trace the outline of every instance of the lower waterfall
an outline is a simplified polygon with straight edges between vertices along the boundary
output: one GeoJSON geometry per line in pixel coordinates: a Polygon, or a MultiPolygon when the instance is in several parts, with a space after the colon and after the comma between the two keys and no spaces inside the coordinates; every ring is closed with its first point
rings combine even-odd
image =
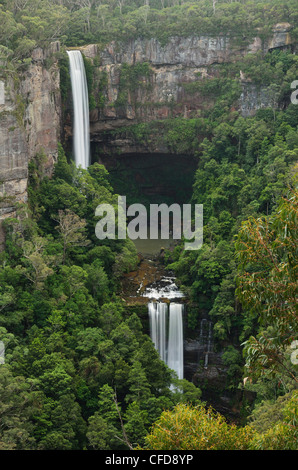
{"type": "Polygon", "coordinates": [[[177,374],[179,379],[183,379],[183,372],[184,368],[183,363],[183,321],[182,317],[183,309],[183,304],[171,303],[169,307],[169,333],[168,346],[167,363],[169,367],[174,370],[177,374]]]}
{"type": "Polygon", "coordinates": [[[168,303],[158,302],[150,302],[148,305],[148,309],[150,325],[150,332],[151,338],[161,358],[170,368],[176,372],[179,379],[183,379],[184,368],[183,347],[183,316],[184,304],[170,303],[168,308],[168,303]]]}
{"type": "Polygon", "coordinates": [[[166,334],[167,312],[168,305],[162,302],[156,303],[150,302],[148,306],[150,324],[150,328],[151,338],[156,348],[159,353],[161,359],[165,362],[167,362],[167,347],[166,334]]]}

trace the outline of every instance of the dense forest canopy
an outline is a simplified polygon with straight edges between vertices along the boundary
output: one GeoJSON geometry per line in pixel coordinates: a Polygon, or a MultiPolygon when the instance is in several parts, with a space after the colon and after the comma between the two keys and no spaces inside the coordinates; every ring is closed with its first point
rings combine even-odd
{"type": "Polygon", "coordinates": [[[294,38],[298,35],[297,23],[298,9],[296,0],[286,0],[282,2],[275,0],[268,1],[264,0],[257,1],[245,0],[237,2],[222,0],[177,1],[173,0],[123,0],[91,1],[87,0],[69,1],[30,0],[26,1],[8,0],[0,2],[0,16],[1,20],[0,39],[3,54],[12,54],[17,58],[25,57],[36,45],[43,45],[48,42],[57,39],[68,46],[77,46],[92,42],[104,44],[113,40],[130,40],[136,38],[156,38],[165,43],[171,36],[206,35],[228,34],[236,37],[239,42],[255,36],[257,32],[260,37],[267,38],[274,23],[290,22],[294,27],[291,33],[294,38]]]}
{"type": "MultiPolygon", "coordinates": [[[[199,94],[210,104],[189,119],[176,118],[137,124],[117,130],[141,145],[157,133],[173,154],[193,154],[197,160],[191,202],[204,205],[204,246],[197,252],[185,252],[181,245],[165,254],[165,267],[174,271],[189,300],[187,327],[196,330],[201,313],[208,315],[214,324],[215,348],[223,351],[222,360],[227,370],[226,389],[235,394],[246,389],[254,394],[254,403],[241,402],[240,419],[236,424],[228,421],[201,402],[203,383],[198,387],[186,380],[179,380],[159,357],[149,336],[145,334],[138,310],[129,310],[119,294],[122,275],[136,269],[138,261],[136,248],[130,240],[97,240],[94,231],[94,209],[103,202],[117,206],[117,198],[108,172],[103,165],[94,162],[87,170],[77,169],[61,143],[52,177],[47,176],[45,155],[41,150],[29,164],[28,203],[17,204],[15,216],[5,219],[5,250],[0,253],[0,340],[5,344],[5,364],[0,364],[0,449],[72,450],[77,449],[121,450],[131,448],[164,449],[297,449],[297,362],[293,360],[293,343],[297,338],[297,201],[298,105],[291,103],[292,82],[298,79],[298,60],[291,47],[247,56],[232,64],[215,64],[216,73],[211,77],[183,85],[188,93],[199,94]],[[244,118],[235,106],[240,94],[239,69],[255,84],[266,87],[270,105],[244,118]]],[[[99,48],[110,41],[126,41],[137,38],[157,38],[163,45],[173,36],[204,35],[229,35],[244,46],[257,35],[264,40],[271,36],[274,24],[285,22],[292,24],[291,39],[298,40],[298,5],[296,0],[189,1],[163,0],[76,0],[9,0],[0,2],[0,33],[1,73],[9,75],[26,69],[33,49],[59,39],[63,49],[97,42],[99,48]]],[[[90,94],[102,99],[105,83],[99,91],[93,89],[94,68],[86,61],[90,94]]],[[[124,65],[122,78],[132,76],[124,65]]],[[[148,64],[138,72],[144,75],[149,71],[148,64]]],[[[67,96],[61,79],[62,101],[67,96]]]]}

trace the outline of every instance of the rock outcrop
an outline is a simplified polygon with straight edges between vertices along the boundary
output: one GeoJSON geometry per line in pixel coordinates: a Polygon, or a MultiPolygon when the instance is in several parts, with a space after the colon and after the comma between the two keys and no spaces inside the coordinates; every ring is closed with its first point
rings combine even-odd
{"type": "MultiPolygon", "coordinates": [[[[60,81],[58,64],[53,58],[53,53],[59,51],[59,42],[54,42],[48,50],[38,48],[33,51],[31,63],[24,70],[18,71],[3,72],[0,76],[0,211],[0,220],[13,214],[15,203],[21,201],[26,201],[27,195],[28,162],[40,152],[44,153],[47,159],[45,166],[50,175],[57,153],[57,145],[60,139],[61,123],[61,112],[60,81]]],[[[0,228],[0,245],[3,238],[3,234],[0,228]]]]}
{"type": "MultiPolygon", "coordinates": [[[[102,49],[93,44],[80,48],[85,56],[93,61],[95,73],[93,88],[95,104],[90,113],[90,127],[91,143],[99,144],[101,154],[164,153],[168,151],[161,140],[153,139],[152,148],[145,148],[125,136],[120,138],[114,131],[137,123],[155,121],[177,116],[188,118],[197,115],[206,104],[198,93],[194,94],[189,92],[186,85],[191,84],[210,73],[210,66],[216,68],[217,64],[232,62],[250,53],[278,48],[291,47],[291,24],[284,23],[275,25],[270,39],[263,41],[257,36],[245,45],[228,35],[183,37],[174,37],[164,46],[155,38],[149,40],[139,39],[124,43],[112,42],[102,49]],[[123,84],[123,68],[125,64],[128,75],[123,84]],[[139,73],[135,67],[132,75],[128,74],[136,64],[140,66],[139,73]]],[[[71,109],[62,123],[59,68],[54,53],[59,51],[59,43],[55,42],[46,50],[38,48],[33,51],[32,60],[25,70],[9,73],[4,66],[0,75],[0,192],[1,202],[0,217],[4,218],[12,213],[16,201],[27,200],[28,163],[38,152],[43,151],[47,158],[46,170],[50,173],[57,154],[57,144],[61,136],[61,128],[65,144],[71,145],[72,128],[71,109]]],[[[251,115],[258,107],[267,106],[266,90],[256,90],[253,85],[241,77],[243,92],[239,101],[240,109],[244,115],[251,115]]]]}
{"type": "MultiPolygon", "coordinates": [[[[113,154],[149,151],[135,146],[135,142],[113,135],[113,131],[133,124],[180,116],[187,118],[195,116],[206,103],[199,94],[190,93],[185,85],[194,83],[209,74],[216,73],[216,65],[223,63],[234,62],[248,54],[260,51],[265,53],[272,49],[291,47],[292,42],[290,34],[291,25],[287,23],[274,25],[271,37],[264,42],[257,36],[245,44],[241,44],[238,39],[228,36],[219,35],[215,37],[202,36],[184,37],[174,37],[164,46],[155,38],[149,40],[139,39],[124,43],[112,42],[102,49],[93,44],[81,48],[84,55],[93,61],[96,70],[94,88],[94,95],[96,99],[101,95],[101,104],[96,106],[90,113],[90,123],[91,141],[101,144],[101,153],[113,154]],[[139,77],[135,68],[134,83],[123,83],[122,71],[124,63],[128,69],[143,64],[148,64],[147,74],[139,68],[139,77]]],[[[239,107],[244,117],[253,114],[258,108],[268,106],[269,100],[264,89],[257,89],[239,73],[243,92],[239,101],[239,107]]],[[[71,137],[71,123],[69,119],[65,126],[65,135],[71,137]]],[[[164,148],[156,147],[151,152],[165,152],[164,148]]]]}

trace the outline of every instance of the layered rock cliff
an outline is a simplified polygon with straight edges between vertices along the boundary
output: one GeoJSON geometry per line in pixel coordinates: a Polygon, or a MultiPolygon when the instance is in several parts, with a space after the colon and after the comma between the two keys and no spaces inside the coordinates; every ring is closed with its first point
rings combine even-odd
{"type": "MultiPolygon", "coordinates": [[[[46,158],[45,170],[50,174],[57,155],[57,145],[60,140],[61,120],[60,76],[57,62],[54,58],[54,54],[59,50],[59,43],[55,42],[46,50],[38,48],[33,51],[31,63],[23,69],[15,70],[4,62],[0,78],[0,211],[0,219],[13,215],[16,202],[27,200],[28,166],[29,161],[42,151],[46,158]]],[[[4,233],[0,232],[0,244],[4,233]]]]}
{"type": "MultiPolygon", "coordinates": [[[[145,146],[124,135],[119,137],[119,130],[141,122],[147,123],[178,116],[188,118],[199,115],[200,109],[206,105],[199,93],[190,94],[185,86],[216,72],[209,69],[219,64],[232,62],[248,54],[259,51],[266,52],[275,48],[292,47],[291,25],[284,23],[275,26],[269,39],[263,42],[258,36],[240,45],[236,38],[220,35],[216,37],[199,36],[187,37],[174,37],[165,45],[153,38],[149,40],[139,39],[124,44],[113,42],[102,48],[92,44],[81,48],[83,55],[93,63],[93,82],[92,91],[93,105],[90,112],[90,137],[98,155],[113,155],[139,153],[169,153],[170,151],[157,134],[145,146]]],[[[62,123],[59,65],[55,58],[55,52],[59,51],[59,43],[55,42],[46,50],[38,48],[33,51],[31,63],[26,68],[13,72],[3,65],[0,72],[0,175],[1,219],[12,214],[16,201],[26,200],[27,194],[28,162],[42,151],[47,157],[46,169],[50,173],[57,154],[57,143],[62,140],[70,149],[72,144],[72,126],[71,101],[62,123]]],[[[251,115],[258,107],[267,106],[266,90],[258,89],[243,77],[241,81],[243,90],[239,103],[239,108],[243,115],[251,115]]]]}
{"type": "MultiPolygon", "coordinates": [[[[91,142],[98,143],[102,154],[122,154],[150,152],[156,153],[169,151],[153,138],[149,149],[139,145],[127,137],[119,139],[119,135],[112,131],[141,122],[146,122],[180,116],[185,118],[196,117],[205,104],[201,95],[188,92],[186,85],[215,74],[218,64],[234,62],[248,54],[260,51],[264,53],[276,48],[287,48],[293,46],[290,34],[291,25],[287,23],[274,25],[271,38],[266,40],[256,37],[244,44],[237,38],[220,35],[216,37],[199,36],[187,37],[174,37],[164,46],[155,38],[148,40],[138,39],[124,44],[113,42],[101,49],[96,45],[89,45],[81,48],[84,55],[93,62],[95,70],[93,88],[95,105],[90,114],[91,134],[91,142]]],[[[265,89],[256,87],[240,73],[242,90],[238,105],[243,117],[252,114],[260,107],[268,107],[269,101],[265,89]]],[[[66,141],[72,135],[70,114],[64,128],[66,141]]]]}

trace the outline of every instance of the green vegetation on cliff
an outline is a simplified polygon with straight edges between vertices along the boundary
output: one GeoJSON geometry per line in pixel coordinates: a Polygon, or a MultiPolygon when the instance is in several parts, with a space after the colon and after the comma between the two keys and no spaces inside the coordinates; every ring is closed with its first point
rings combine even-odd
{"type": "MultiPolygon", "coordinates": [[[[197,252],[187,252],[178,247],[174,253],[169,255],[169,268],[173,269],[196,306],[188,317],[190,327],[196,328],[198,319],[207,313],[214,323],[214,335],[218,349],[224,348],[227,341],[240,351],[245,341],[249,374],[256,375],[259,365],[266,378],[263,382],[260,378],[259,386],[245,385],[258,393],[258,400],[289,392],[296,383],[296,367],[290,362],[290,346],[297,336],[297,306],[293,305],[293,290],[297,289],[297,273],[294,267],[297,262],[297,234],[294,229],[290,230],[290,223],[297,224],[297,203],[295,192],[297,185],[298,133],[298,107],[290,102],[292,80],[298,74],[296,57],[287,51],[275,51],[254,63],[251,56],[249,70],[252,75],[262,65],[278,88],[275,107],[259,109],[254,115],[244,118],[235,109],[233,99],[233,87],[225,89],[227,66],[223,66],[222,78],[209,79],[206,83],[207,91],[213,88],[212,81],[224,94],[218,93],[212,107],[203,111],[200,118],[205,134],[199,133],[199,125],[192,138],[187,140],[190,150],[197,140],[196,152],[198,165],[194,180],[192,202],[204,205],[204,246],[197,252]],[[267,244],[262,253],[258,238],[267,244]],[[289,243],[281,237],[288,229],[289,243]],[[272,254],[271,265],[266,257],[266,251],[272,254]],[[282,70],[280,81],[276,78],[277,70],[282,70]],[[287,206],[279,206],[284,199],[289,201],[287,206]],[[267,63],[274,64],[274,68],[268,70],[267,63]],[[255,258],[249,258],[248,246],[255,258]],[[273,378],[269,375],[274,369],[276,373],[273,378]],[[259,349],[262,342],[264,357],[259,349]],[[276,368],[276,359],[282,363],[276,368]],[[280,291],[282,285],[286,293],[280,291]],[[289,313],[289,317],[285,316],[285,310],[289,313]],[[263,227],[268,227],[263,234],[263,227]],[[288,265],[287,256],[291,260],[288,265]]],[[[243,371],[237,354],[231,355],[227,346],[228,366],[227,387],[232,390],[238,388],[243,371]]],[[[205,89],[205,84],[202,80],[194,91],[205,89]]],[[[233,65],[229,75],[233,78],[233,65]]]]}
{"type": "MultiPolygon", "coordinates": [[[[98,43],[105,44],[111,40],[125,41],[137,38],[157,38],[163,43],[167,42],[171,36],[208,35],[228,34],[237,38],[237,43],[245,43],[257,34],[264,39],[268,38],[273,24],[287,22],[297,26],[298,10],[296,0],[269,0],[231,2],[227,0],[200,0],[196,1],[186,0],[180,3],[172,0],[152,0],[145,2],[137,0],[104,0],[100,2],[92,1],[85,2],[79,0],[75,2],[68,1],[30,0],[21,3],[16,0],[2,0],[0,4],[0,41],[2,54],[13,54],[16,60],[22,60],[35,46],[42,46],[57,39],[68,46],[77,46],[89,43],[98,43]]],[[[297,27],[295,26],[291,33],[295,38],[298,34],[297,27]]]]}

